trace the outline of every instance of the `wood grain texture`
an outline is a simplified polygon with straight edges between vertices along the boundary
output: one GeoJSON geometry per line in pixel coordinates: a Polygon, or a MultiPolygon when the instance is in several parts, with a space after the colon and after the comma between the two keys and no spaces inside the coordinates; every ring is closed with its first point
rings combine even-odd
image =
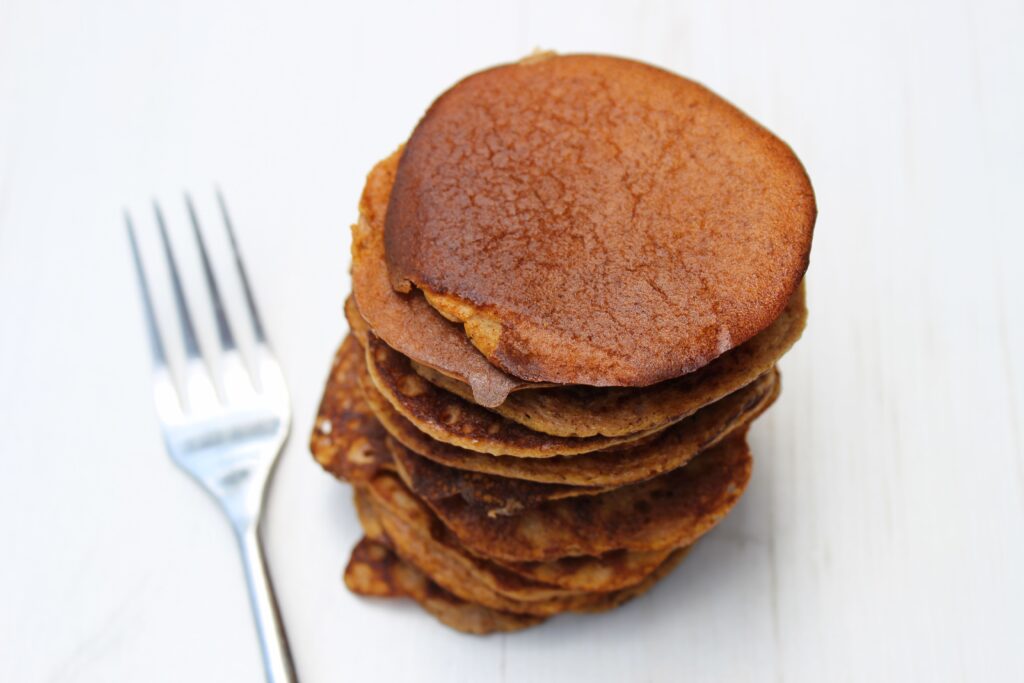
{"type": "MultiPolygon", "coordinates": [[[[193,189],[218,251],[209,186],[218,180],[228,196],[259,299],[294,393],[295,429],[270,496],[264,536],[302,681],[370,680],[505,681],[845,680],[1018,681],[1024,678],[1024,215],[1020,199],[1024,176],[1024,6],[1015,2],[584,2],[358,4],[210,1],[66,3],[8,0],[0,4],[0,597],[0,679],[15,681],[258,681],[258,656],[233,540],[215,507],[165,456],[149,400],[148,362],[120,215],[126,203],[144,227],[154,191],[179,222],[181,188],[193,189]],[[470,71],[518,57],[536,47],[623,54],[673,69],[707,84],[789,142],[811,173],[820,209],[809,277],[810,328],[783,364],[783,397],[751,433],[756,463],[751,488],[736,511],[653,593],[609,615],[560,618],[526,633],[481,640],[452,634],[411,605],[368,603],[343,590],[340,571],[359,533],[348,494],[314,464],[304,447],[334,347],[344,331],[348,236],[364,174],[408,134],[434,95],[470,71]]],[[[183,257],[192,284],[202,287],[198,263],[183,257]]],[[[153,234],[146,234],[143,252],[155,258],[153,234]]]]}

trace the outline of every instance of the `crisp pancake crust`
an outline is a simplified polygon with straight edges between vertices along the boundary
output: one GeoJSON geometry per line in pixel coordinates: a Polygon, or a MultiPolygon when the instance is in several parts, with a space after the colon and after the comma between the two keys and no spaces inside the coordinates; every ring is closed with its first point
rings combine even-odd
{"type": "Polygon", "coordinates": [[[693,543],[726,515],[740,498],[749,480],[753,462],[743,433],[735,434],[703,453],[685,466],[651,480],[598,495],[551,501],[515,516],[491,517],[457,497],[426,502],[441,521],[471,553],[503,562],[534,562],[581,555],[597,556],[619,549],[647,552],[679,547],[693,543]]]}
{"type": "Polygon", "coordinates": [[[620,486],[643,481],[683,466],[704,449],[712,446],[729,434],[752,421],[773,403],[780,391],[778,373],[773,371],[750,385],[707,407],[656,437],[628,448],[600,451],[581,455],[544,458],[527,458],[489,455],[461,448],[430,438],[395,410],[366,377],[360,382],[366,401],[390,435],[412,451],[435,462],[452,468],[535,482],[581,486],[620,486]]]}
{"type": "Polygon", "coordinates": [[[320,465],[335,476],[356,486],[365,486],[370,479],[383,471],[395,472],[399,465],[392,453],[401,459],[402,476],[418,496],[425,498],[442,498],[460,494],[470,505],[477,506],[491,514],[510,514],[544,501],[602,492],[604,488],[534,483],[446,467],[413,454],[389,437],[369,406],[357,379],[365,355],[355,338],[349,335],[338,350],[326,388],[311,439],[311,451],[320,465]]]}
{"type": "MultiPolygon", "coordinates": [[[[559,436],[584,437],[597,435],[618,436],[647,430],[673,422],[737,390],[769,370],[775,363],[799,338],[806,324],[805,289],[802,285],[790,300],[782,314],[767,328],[753,338],[694,372],[646,388],[601,388],[573,386],[514,392],[500,405],[491,409],[502,416],[536,431],[559,436]]],[[[469,400],[472,395],[468,386],[425,367],[413,364],[417,373],[443,389],[469,400]]]]}
{"type": "Polygon", "coordinates": [[[387,446],[394,462],[394,469],[410,489],[420,498],[435,500],[457,495],[472,505],[484,508],[490,516],[515,514],[549,500],[556,500],[585,495],[594,495],[607,491],[610,487],[594,487],[539,483],[462,470],[442,465],[415,453],[390,436],[387,440],[387,446]]]}
{"type": "MultiPolygon", "coordinates": [[[[394,477],[383,475],[371,484],[370,489],[382,528],[398,555],[415,566],[444,588],[462,599],[501,611],[547,616],[567,611],[580,611],[593,608],[609,599],[608,591],[569,591],[526,579],[492,562],[470,555],[452,539],[432,528],[439,525],[428,510],[405,491],[394,477]]],[[[630,585],[640,583],[660,566],[656,564],[647,575],[637,577],[630,585]]]]}
{"type": "Polygon", "coordinates": [[[468,77],[436,100],[414,131],[401,158],[386,213],[384,243],[392,287],[406,293],[415,284],[442,315],[465,324],[467,336],[488,359],[512,375],[532,381],[603,386],[644,386],[691,372],[766,328],[781,312],[806,271],[816,210],[812,188],[802,166],[787,146],[726,101],[696,83],[648,65],[613,57],[572,55],[497,67],[468,77]]]}
{"type": "Polygon", "coordinates": [[[393,469],[392,459],[385,443],[387,432],[377,419],[364,398],[358,383],[359,372],[363,365],[363,351],[355,337],[348,334],[336,353],[324,392],[310,440],[310,449],[314,457],[323,468],[338,478],[356,485],[364,483],[382,469],[393,469]]]}
{"type": "Polygon", "coordinates": [[[408,358],[392,349],[371,333],[367,335],[366,366],[373,385],[405,418],[413,422],[419,430],[438,440],[482,453],[528,458],[542,458],[591,452],[638,441],[666,427],[662,425],[644,432],[613,437],[594,436],[582,438],[555,436],[536,432],[433,385],[414,371],[408,358]]]}
{"type": "Polygon", "coordinates": [[[364,538],[354,549],[344,575],[345,583],[350,590],[357,594],[376,597],[410,597],[441,622],[456,630],[477,635],[520,630],[544,622],[543,617],[502,612],[464,601],[441,588],[421,572],[396,556],[386,545],[364,538]]]}
{"type": "Polygon", "coordinates": [[[665,561],[674,551],[669,550],[645,552],[623,551],[612,551],[600,557],[569,557],[550,562],[512,563],[499,563],[525,578],[573,590],[615,590],[632,585],[641,577],[647,576],[665,561]]]}

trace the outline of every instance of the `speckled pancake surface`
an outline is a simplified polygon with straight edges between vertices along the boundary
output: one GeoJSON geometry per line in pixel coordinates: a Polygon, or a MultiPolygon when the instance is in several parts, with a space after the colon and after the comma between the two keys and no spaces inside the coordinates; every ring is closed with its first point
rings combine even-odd
{"type": "MultiPolygon", "coordinates": [[[[397,448],[388,446],[389,437],[367,404],[357,379],[361,368],[365,371],[363,352],[354,336],[348,336],[336,354],[311,439],[311,450],[321,466],[336,477],[358,486],[363,485],[380,471],[395,471],[397,464],[392,454],[397,448]]],[[[460,494],[471,505],[479,506],[490,514],[508,514],[550,499],[592,494],[601,488],[535,484],[445,467],[405,451],[403,455],[406,475],[416,494],[425,498],[442,498],[460,494]]]]}
{"type": "MultiPolygon", "coordinates": [[[[648,430],[669,424],[737,390],[769,370],[798,340],[806,324],[805,288],[801,286],[790,300],[782,314],[766,329],[742,345],[726,353],[695,372],[648,387],[639,389],[572,386],[515,392],[492,410],[513,421],[539,432],[568,437],[619,436],[648,430]]],[[[461,397],[471,399],[472,393],[467,385],[422,366],[413,363],[414,370],[436,385],[461,397]]]]}
{"type": "Polygon", "coordinates": [[[546,458],[561,455],[573,455],[601,450],[639,440],[663,429],[667,424],[645,432],[613,437],[560,437],[536,432],[442,389],[424,379],[412,367],[409,359],[388,346],[370,332],[366,349],[366,366],[373,385],[401,415],[414,424],[420,431],[434,439],[469,450],[495,455],[525,458],[546,458]]]}
{"type": "MultiPolygon", "coordinates": [[[[568,564],[565,568],[547,572],[560,577],[579,575],[579,584],[597,587],[584,590],[563,590],[521,577],[497,564],[471,556],[450,540],[439,536],[431,527],[439,526],[431,513],[401,488],[401,484],[390,475],[383,475],[368,486],[357,489],[356,504],[366,536],[355,548],[345,574],[346,582],[354,592],[382,597],[407,596],[419,600],[426,595],[449,607],[474,605],[496,612],[499,618],[510,615],[545,617],[569,611],[593,612],[611,609],[645,592],[679,563],[689,551],[689,547],[665,553],[653,564],[643,557],[631,561],[628,554],[609,563],[600,558],[590,558],[589,562],[568,564]],[[420,585],[421,577],[431,586],[420,585]]],[[[539,566],[557,567],[557,562],[539,566]]]]}
{"type": "Polygon", "coordinates": [[[691,544],[723,518],[739,499],[750,477],[752,461],[743,433],[730,436],[683,467],[656,478],[599,495],[552,501],[514,516],[491,517],[457,497],[426,502],[445,526],[453,532],[461,544],[475,554],[505,562],[533,562],[580,555],[598,556],[614,550],[657,551],[691,544]]]}
{"type": "MultiPolygon", "coordinates": [[[[383,511],[374,510],[371,514],[363,513],[365,494],[357,494],[357,506],[360,510],[360,517],[370,517],[370,524],[377,525],[382,517],[393,516],[389,523],[406,525],[397,531],[388,525],[387,535],[398,543],[399,537],[411,533],[430,537],[428,545],[435,545],[434,550],[418,550],[436,556],[446,556],[473,574],[490,589],[509,598],[523,601],[564,598],[565,594],[555,588],[573,592],[606,592],[623,589],[641,581],[665,561],[671,553],[671,549],[650,552],[614,551],[599,557],[568,557],[542,562],[516,563],[496,563],[469,555],[460,548],[454,535],[442,525],[415,492],[399,469],[401,484],[393,477],[382,476],[368,483],[367,491],[372,491],[383,511]]],[[[367,536],[373,537],[367,527],[367,536]]]]}
{"type": "Polygon", "coordinates": [[[377,597],[407,597],[414,600],[441,622],[458,631],[479,635],[520,630],[544,622],[544,617],[504,613],[464,601],[441,588],[424,574],[399,558],[386,545],[363,538],[354,549],[344,574],[345,585],[353,592],[361,595],[377,597]]]}
{"type": "Polygon", "coordinates": [[[680,561],[691,548],[687,547],[656,554],[623,553],[609,558],[575,558],[536,564],[536,571],[587,587],[569,590],[527,578],[492,561],[474,556],[463,549],[425,507],[393,476],[384,474],[374,480],[361,493],[360,507],[369,521],[367,538],[386,544],[402,559],[421,571],[440,586],[461,599],[501,611],[539,616],[548,616],[569,611],[598,611],[610,608],[643,591],[680,561]]]}
{"type": "Polygon", "coordinates": [[[359,386],[358,377],[364,363],[362,349],[354,336],[348,335],[336,352],[321,401],[310,441],[310,449],[318,463],[326,470],[338,478],[354,484],[363,483],[383,469],[393,468],[390,454],[385,444],[387,433],[368,405],[359,386]]]}
{"type": "Polygon", "coordinates": [[[807,268],[816,209],[812,188],[803,167],[788,146],[729,103],[701,85],[661,69],[626,59],[592,55],[566,55],[495,67],[465,78],[438,98],[420,121],[402,153],[385,215],[384,247],[392,286],[403,293],[418,287],[445,317],[463,323],[468,337],[492,363],[525,380],[601,386],[644,386],[692,372],[766,328],[781,313],[807,268]]]}
{"type": "MultiPolygon", "coordinates": [[[[424,526],[409,522],[383,504],[377,509],[383,528],[398,555],[422,571],[440,586],[462,599],[501,611],[546,616],[568,611],[579,611],[595,608],[609,599],[608,592],[567,591],[524,579],[493,563],[471,557],[457,545],[436,540],[424,526]],[[493,587],[495,583],[501,588],[511,584],[516,586],[517,599],[493,587]]],[[[385,477],[381,478],[389,483],[395,480],[385,477]]],[[[648,578],[643,576],[632,585],[648,578]]]]}
{"type": "Polygon", "coordinates": [[[543,562],[499,563],[508,569],[528,579],[572,590],[588,591],[603,590],[616,590],[633,585],[656,570],[675,551],[665,550],[648,552],[617,550],[598,557],[582,556],[562,558],[554,561],[543,562]]]}
{"type": "MultiPolygon", "coordinates": [[[[477,577],[490,589],[511,599],[528,600],[544,600],[581,592],[611,592],[634,586],[653,573],[671,556],[672,550],[650,552],[614,551],[599,557],[567,557],[544,562],[512,563],[479,558],[460,549],[453,558],[466,569],[479,572],[477,577]]],[[[423,529],[424,520],[429,519],[431,537],[437,542],[459,549],[457,538],[441,524],[431,510],[412,496],[401,498],[402,493],[409,494],[395,478],[385,476],[375,482],[380,502],[375,505],[369,483],[356,489],[355,504],[366,536],[372,540],[390,543],[378,511],[381,506],[390,508],[409,524],[423,529]]]]}
{"type": "Polygon", "coordinates": [[[462,550],[433,514],[392,476],[382,474],[357,491],[356,504],[366,537],[388,545],[402,558],[428,575],[440,585],[461,598],[497,609],[542,615],[555,613],[570,608],[581,591],[573,591],[530,579],[490,562],[471,555],[462,550]],[[463,588],[460,583],[471,584],[463,588]]]}
{"type": "Polygon", "coordinates": [[[394,348],[426,365],[466,383],[471,387],[477,402],[483,405],[497,405],[512,391],[525,385],[524,381],[507,374],[490,364],[468,340],[461,327],[448,321],[429,305],[420,293],[401,294],[393,290],[388,280],[383,245],[384,217],[400,151],[377,164],[368,176],[360,204],[360,218],[352,228],[352,263],[353,293],[360,312],[377,334],[394,348]]]}
{"type": "Polygon", "coordinates": [[[516,514],[550,500],[558,500],[584,495],[594,495],[607,491],[611,487],[587,487],[533,482],[462,470],[438,464],[413,452],[389,435],[386,443],[393,460],[394,468],[408,487],[421,499],[437,500],[457,495],[462,497],[468,504],[483,508],[489,516],[516,514]]]}
{"type": "Polygon", "coordinates": [[[714,445],[727,435],[747,424],[772,404],[781,390],[777,371],[773,370],[749,385],[706,407],[651,439],[628,448],[549,458],[524,458],[487,455],[441,442],[427,436],[395,410],[366,377],[364,366],[361,383],[366,401],[390,435],[410,450],[432,461],[451,468],[541,483],[598,487],[627,485],[649,479],[682,466],[703,450],[714,445]]]}

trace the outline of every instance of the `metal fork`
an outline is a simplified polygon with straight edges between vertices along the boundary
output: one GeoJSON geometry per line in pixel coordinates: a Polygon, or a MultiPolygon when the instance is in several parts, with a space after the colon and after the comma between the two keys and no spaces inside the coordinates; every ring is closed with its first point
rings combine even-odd
{"type": "Polygon", "coordinates": [[[216,377],[199,344],[160,206],[154,201],[155,217],[167,264],[185,352],[181,386],[176,385],[156,319],[149,286],[130,214],[124,214],[138,281],[153,360],[154,399],[166,446],[171,458],[215,497],[232,524],[242,555],[267,681],[281,683],[296,681],[287,640],[266,567],[259,534],[259,525],[266,484],[290,429],[291,414],[288,391],[281,369],[271,352],[239,251],[224,199],[218,191],[217,198],[244,296],[254,338],[251,374],[241,354],[227,316],[193,203],[187,194],[185,200],[214,313],[219,343],[220,370],[216,377]]]}

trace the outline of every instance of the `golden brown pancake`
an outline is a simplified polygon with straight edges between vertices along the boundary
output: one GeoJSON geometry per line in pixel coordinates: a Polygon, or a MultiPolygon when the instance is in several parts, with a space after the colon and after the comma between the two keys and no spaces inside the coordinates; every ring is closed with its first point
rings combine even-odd
{"type": "MultiPolygon", "coordinates": [[[[452,533],[438,520],[428,506],[393,476],[382,475],[370,482],[366,489],[374,500],[367,504],[363,492],[356,496],[368,538],[376,538],[370,530],[380,528],[380,535],[392,539],[398,552],[432,577],[437,575],[431,564],[456,565],[493,593],[518,602],[545,602],[537,608],[542,610],[561,605],[566,608],[571,603],[577,607],[584,604],[577,599],[566,601],[577,593],[611,592],[635,585],[655,571],[670,555],[671,549],[652,552],[615,551],[600,557],[571,557],[532,563],[500,563],[477,557],[466,552],[452,533]],[[419,538],[419,546],[411,548],[403,547],[411,533],[419,538]],[[415,554],[429,554],[431,559],[417,558],[415,554]]],[[[513,604],[488,602],[464,594],[437,578],[439,583],[461,597],[499,609],[522,611],[513,604]]]]}
{"type": "Polygon", "coordinates": [[[368,488],[369,480],[363,485],[354,487],[353,500],[361,526],[367,539],[390,546],[390,541],[385,532],[368,488]]]}
{"type": "MultiPolygon", "coordinates": [[[[368,406],[358,385],[357,374],[363,365],[364,355],[355,338],[349,335],[337,352],[311,439],[311,450],[322,467],[341,479],[358,486],[382,470],[395,471],[396,464],[386,441],[389,437],[368,406]]],[[[420,497],[435,498],[461,495],[472,505],[480,506],[491,514],[506,514],[546,500],[600,492],[600,488],[536,484],[444,467],[406,452],[404,456],[409,484],[420,497]],[[420,462],[408,462],[414,457],[420,462]]]]}
{"type": "Polygon", "coordinates": [[[626,485],[646,480],[682,466],[704,449],[710,447],[735,430],[749,423],[774,402],[780,390],[777,371],[773,370],[746,387],[703,409],[666,430],[658,437],[627,449],[601,451],[582,455],[547,458],[527,458],[492,456],[446,444],[428,437],[396,411],[365,376],[361,383],[366,401],[390,434],[404,446],[423,457],[451,468],[543,483],[601,487],[626,485]]]}
{"type": "MultiPolygon", "coordinates": [[[[806,324],[805,288],[801,286],[790,300],[782,315],[766,329],[747,342],[721,356],[695,372],[645,388],[598,388],[575,386],[516,392],[491,410],[533,430],[554,435],[584,437],[597,435],[612,436],[626,435],[666,425],[688,415],[749,383],[770,369],[775,363],[799,338],[806,324]]],[[[471,401],[472,394],[467,385],[414,363],[414,369],[430,382],[471,401]]]]}
{"type": "MultiPolygon", "coordinates": [[[[502,612],[464,601],[443,589],[410,564],[402,560],[385,545],[364,538],[355,548],[345,573],[345,581],[350,590],[358,594],[376,597],[410,597],[441,622],[456,630],[477,635],[520,630],[544,622],[544,617],[502,612]]],[[[578,610],[586,612],[598,612],[610,610],[646,592],[680,563],[687,553],[686,548],[674,552],[644,581],[623,590],[605,594],[593,604],[578,610]]]]}
{"type": "Polygon", "coordinates": [[[574,592],[562,591],[559,596],[541,597],[557,589],[525,580],[497,565],[484,561],[473,561],[457,545],[448,545],[432,539],[430,535],[405,522],[381,505],[378,512],[383,527],[397,555],[422,571],[441,587],[464,600],[502,611],[540,616],[549,616],[568,611],[580,611],[594,608],[610,600],[607,592],[574,592]],[[498,580],[503,584],[513,581],[519,581],[518,593],[527,595],[529,599],[517,601],[489,587],[496,574],[507,577],[498,580]]]}
{"type": "Polygon", "coordinates": [[[379,336],[394,348],[424,364],[456,378],[471,386],[477,402],[483,405],[495,405],[501,402],[509,392],[524,385],[523,381],[508,375],[489,363],[467,339],[461,327],[446,320],[433,309],[419,293],[401,294],[391,289],[386,268],[383,243],[384,216],[400,150],[375,166],[368,176],[360,204],[359,222],[352,227],[352,265],[353,291],[359,310],[379,336]]]}
{"type": "Polygon", "coordinates": [[[552,501],[514,516],[491,517],[457,497],[426,502],[445,526],[453,532],[461,544],[475,554],[504,562],[533,562],[580,555],[599,556],[614,550],[657,551],[691,544],[723,518],[739,499],[749,479],[752,462],[743,432],[731,436],[691,461],[688,465],[650,480],[598,495],[552,501]]]}
{"type": "Polygon", "coordinates": [[[631,568],[628,558],[616,564],[602,564],[598,558],[586,558],[596,568],[588,573],[578,571],[579,563],[558,573],[562,576],[578,573],[594,590],[566,590],[523,578],[497,564],[471,556],[457,545],[432,514],[391,476],[384,475],[356,493],[356,503],[366,535],[366,540],[384,545],[443,589],[460,599],[498,611],[539,616],[549,616],[568,611],[595,611],[613,607],[645,589],[681,560],[690,548],[667,552],[655,563],[633,562],[631,568]],[[642,575],[635,570],[643,565],[649,568],[642,575]],[[613,576],[619,568],[625,570],[621,576],[613,576]]]}
{"type": "Polygon", "coordinates": [[[345,585],[353,592],[362,595],[378,597],[407,597],[413,599],[441,622],[458,631],[479,635],[520,630],[543,622],[544,618],[527,615],[503,613],[464,601],[441,588],[421,572],[399,558],[385,546],[364,538],[354,549],[344,574],[345,585]]]}
{"type": "Polygon", "coordinates": [[[438,464],[413,452],[390,436],[386,443],[393,460],[394,469],[416,496],[424,499],[437,500],[457,495],[462,497],[467,503],[484,509],[489,516],[495,516],[515,514],[549,500],[558,500],[583,495],[594,495],[607,491],[611,487],[586,487],[532,482],[461,470],[438,464]]]}
{"type": "Polygon", "coordinates": [[[358,375],[364,364],[362,350],[354,336],[348,334],[336,353],[321,402],[310,440],[310,450],[319,464],[326,470],[340,479],[356,484],[365,482],[382,468],[394,469],[391,457],[385,445],[386,432],[366,403],[358,384],[358,375]]]}
{"type": "Polygon", "coordinates": [[[391,286],[403,293],[418,287],[445,317],[464,323],[467,336],[488,359],[511,375],[532,381],[601,386],[645,386],[694,371],[763,330],[780,315],[807,268],[816,209],[812,188],[803,167],[787,145],[709,89],[672,73],[631,60],[595,55],[569,55],[491,68],[462,80],[432,103],[402,152],[385,216],[384,243],[391,286]]]}
{"type": "Polygon", "coordinates": [[[354,501],[367,538],[388,544],[392,542],[383,527],[378,508],[389,508],[407,524],[419,528],[420,533],[429,533],[433,540],[453,549],[436,554],[448,555],[492,591],[514,600],[533,601],[561,598],[577,592],[610,592],[632,587],[656,571],[672,554],[672,550],[649,552],[615,551],[599,557],[570,557],[543,562],[521,563],[505,563],[482,559],[465,552],[452,533],[443,526],[432,512],[392,478],[382,477],[375,490],[380,502],[375,506],[369,486],[357,488],[354,501]]]}
{"type": "Polygon", "coordinates": [[[573,591],[529,579],[493,563],[467,554],[427,508],[390,475],[382,475],[357,492],[356,501],[366,537],[388,545],[403,559],[419,569],[445,589],[466,600],[504,611],[548,615],[569,609],[578,602],[581,591],[573,591]]]}
{"type": "Polygon", "coordinates": [[[574,455],[601,450],[639,440],[661,430],[664,426],[635,434],[613,437],[593,436],[580,438],[555,436],[536,432],[442,389],[424,379],[412,368],[409,359],[388,346],[370,332],[366,352],[367,370],[373,385],[403,417],[412,422],[420,431],[437,440],[466,449],[493,455],[527,458],[546,458],[562,455],[574,455]]]}
{"type": "Polygon", "coordinates": [[[656,570],[674,551],[670,550],[643,552],[619,550],[596,557],[585,556],[561,558],[556,561],[520,563],[501,562],[497,563],[527,579],[571,590],[585,591],[616,590],[632,585],[656,570]]]}

